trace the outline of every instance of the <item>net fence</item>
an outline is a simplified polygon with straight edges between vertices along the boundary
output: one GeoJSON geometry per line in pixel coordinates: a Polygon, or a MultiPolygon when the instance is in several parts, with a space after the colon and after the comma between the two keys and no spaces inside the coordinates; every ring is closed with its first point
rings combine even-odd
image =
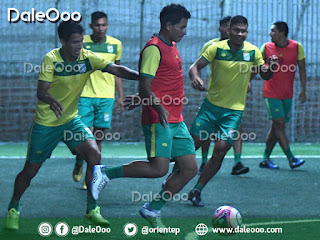
{"type": "MultiPolygon", "coordinates": [[[[116,1],[104,0],[71,0],[67,1],[53,0],[30,0],[26,1],[18,0],[2,0],[0,14],[1,24],[0,43],[0,61],[1,65],[0,76],[0,125],[3,130],[0,136],[0,141],[26,141],[28,137],[28,131],[33,118],[36,101],[37,72],[45,54],[54,48],[61,46],[56,32],[57,24],[48,22],[42,23],[25,23],[21,21],[17,23],[8,23],[8,8],[17,8],[20,12],[34,10],[46,12],[50,8],[57,8],[60,13],[64,11],[72,12],[77,11],[82,14],[82,23],[86,34],[91,34],[89,26],[91,13],[99,10],[108,13],[109,26],[107,34],[121,40],[123,45],[123,55],[120,63],[134,69],[137,69],[140,50],[152,34],[159,31],[159,13],[164,6],[173,2],[164,0],[155,1],[149,0],[120,0],[116,1]]],[[[183,4],[191,13],[192,17],[189,21],[186,36],[177,46],[182,58],[185,77],[185,95],[188,99],[188,104],[184,106],[183,114],[186,124],[190,126],[205,95],[192,89],[187,73],[189,67],[198,57],[203,44],[213,38],[219,37],[218,26],[219,18],[228,15],[243,15],[248,18],[249,26],[248,41],[259,47],[264,43],[270,41],[269,30],[272,23],[277,20],[282,20],[287,22],[289,26],[289,37],[302,43],[305,49],[307,77],[307,100],[306,104],[300,104],[298,100],[300,89],[299,74],[295,75],[294,96],[291,120],[286,129],[291,141],[304,142],[312,142],[319,141],[320,132],[319,79],[318,67],[320,63],[320,59],[317,48],[320,43],[320,2],[316,0],[218,0],[176,0],[175,3],[183,4]]],[[[254,132],[257,137],[255,141],[264,141],[270,126],[267,113],[262,96],[262,89],[263,81],[257,76],[252,85],[252,90],[247,97],[247,103],[243,121],[244,132],[254,132]]],[[[118,114],[114,111],[112,126],[112,132],[121,132],[122,141],[142,141],[143,137],[140,125],[141,108],[133,111],[118,114]]],[[[138,92],[137,82],[124,81],[124,95],[131,94],[138,92]]],[[[204,79],[208,78],[209,69],[204,69],[203,74],[204,79]]]]}

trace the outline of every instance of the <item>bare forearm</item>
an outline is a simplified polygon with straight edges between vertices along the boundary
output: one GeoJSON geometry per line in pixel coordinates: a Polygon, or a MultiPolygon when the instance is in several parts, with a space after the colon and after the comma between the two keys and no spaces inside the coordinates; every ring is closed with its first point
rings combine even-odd
{"type": "Polygon", "coordinates": [[[139,86],[139,95],[142,100],[142,102],[146,103],[150,106],[157,112],[158,112],[163,109],[163,107],[160,103],[160,101],[156,96],[152,90],[151,87],[146,86],[140,83],[139,86]]]}
{"type": "Polygon", "coordinates": [[[122,79],[118,77],[115,77],[115,86],[119,96],[119,98],[123,99],[123,90],[122,83],[122,79]]]}
{"type": "Polygon", "coordinates": [[[45,92],[37,91],[37,98],[41,101],[50,105],[55,99],[47,92],[45,92]]]}
{"type": "Polygon", "coordinates": [[[306,73],[305,69],[299,69],[299,73],[301,86],[301,91],[304,91],[305,93],[306,89],[306,73]]]}
{"type": "Polygon", "coordinates": [[[273,74],[273,72],[270,66],[264,66],[266,65],[262,66],[260,69],[260,72],[259,73],[263,80],[268,80],[272,78],[273,74]]]}

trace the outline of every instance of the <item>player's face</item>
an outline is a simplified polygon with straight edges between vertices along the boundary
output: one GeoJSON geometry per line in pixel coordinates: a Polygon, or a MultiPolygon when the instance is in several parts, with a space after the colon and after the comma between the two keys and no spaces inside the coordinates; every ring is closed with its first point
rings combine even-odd
{"type": "Polygon", "coordinates": [[[224,40],[229,38],[229,34],[228,30],[229,30],[230,23],[224,23],[226,24],[221,24],[223,25],[219,27],[220,37],[221,40],[224,40]]]}
{"type": "Polygon", "coordinates": [[[171,40],[176,42],[180,42],[182,38],[186,35],[186,29],[188,22],[188,20],[184,18],[182,18],[180,22],[176,24],[172,25],[170,25],[170,29],[169,30],[171,34],[171,40]]]}
{"type": "Polygon", "coordinates": [[[230,42],[235,45],[241,47],[243,43],[246,39],[248,32],[248,25],[243,23],[237,23],[239,24],[234,24],[230,29],[229,36],[230,42]]]}
{"type": "Polygon", "coordinates": [[[67,54],[69,58],[78,58],[80,54],[81,50],[83,46],[83,34],[73,33],[69,39],[70,40],[66,41],[62,39],[62,46],[67,54]]]}
{"type": "Polygon", "coordinates": [[[104,38],[105,35],[108,27],[108,23],[107,18],[103,17],[104,18],[100,18],[94,21],[94,23],[90,24],[90,27],[93,31],[93,36],[97,38],[104,38]]]}
{"type": "Polygon", "coordinates": [[[277,29],[275,25],[272,25],[270,29],[270,34],[269,34],[271,38],[271,42],[276,43],[280,40],[281,36],[281,34],[278,29],[277,29]]]}

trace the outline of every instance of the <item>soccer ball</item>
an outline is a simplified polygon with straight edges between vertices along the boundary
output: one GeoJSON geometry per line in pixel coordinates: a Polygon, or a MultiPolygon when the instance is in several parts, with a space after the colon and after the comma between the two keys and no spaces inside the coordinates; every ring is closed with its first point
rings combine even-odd
{"type": "MultiPolygon", "coordinates": [[[[215,210],[212,220],[212,224],[214,228],[225,228],[234,229],[241,225],[242,223],[242,219],[240,214],[238,210],[230,206],[224,205],[225,206],[221,206],[215,210]]],[[[219,233],[223,235],[223,233],[224,232],[219,232],[219,233]]],[[[231,234],[226,232],[225,234],[231,234]]]]}

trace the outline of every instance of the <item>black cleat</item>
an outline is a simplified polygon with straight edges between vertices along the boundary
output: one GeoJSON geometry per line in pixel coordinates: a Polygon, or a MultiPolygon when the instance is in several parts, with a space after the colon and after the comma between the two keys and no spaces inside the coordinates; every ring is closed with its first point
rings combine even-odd
{"type": "Polygon", "coordinates": [[[305,162],[305,160],[300,159],[293,157],[289,160],[289,162],[290,168],[293,169],[298,167],[304,164],[305,162]]]}
{"type": "Polygon", "coordinates": [[[232,170],[231,175],[237,175],[244,174],[249,172],[249,168],[244,166],[243,166],[241,162],[238,162],[237,164],[233,166],[232,170]]]}
{"type": "Polygon", "coordinates": [[[203,207],[204,205],[205,204],[201,203],[201,193],[200,191],[196,189],[192,189],[189,193],[188,196],[188,200],[190,200],[193,204],[193,206],[199,207],[203,207]]]}

